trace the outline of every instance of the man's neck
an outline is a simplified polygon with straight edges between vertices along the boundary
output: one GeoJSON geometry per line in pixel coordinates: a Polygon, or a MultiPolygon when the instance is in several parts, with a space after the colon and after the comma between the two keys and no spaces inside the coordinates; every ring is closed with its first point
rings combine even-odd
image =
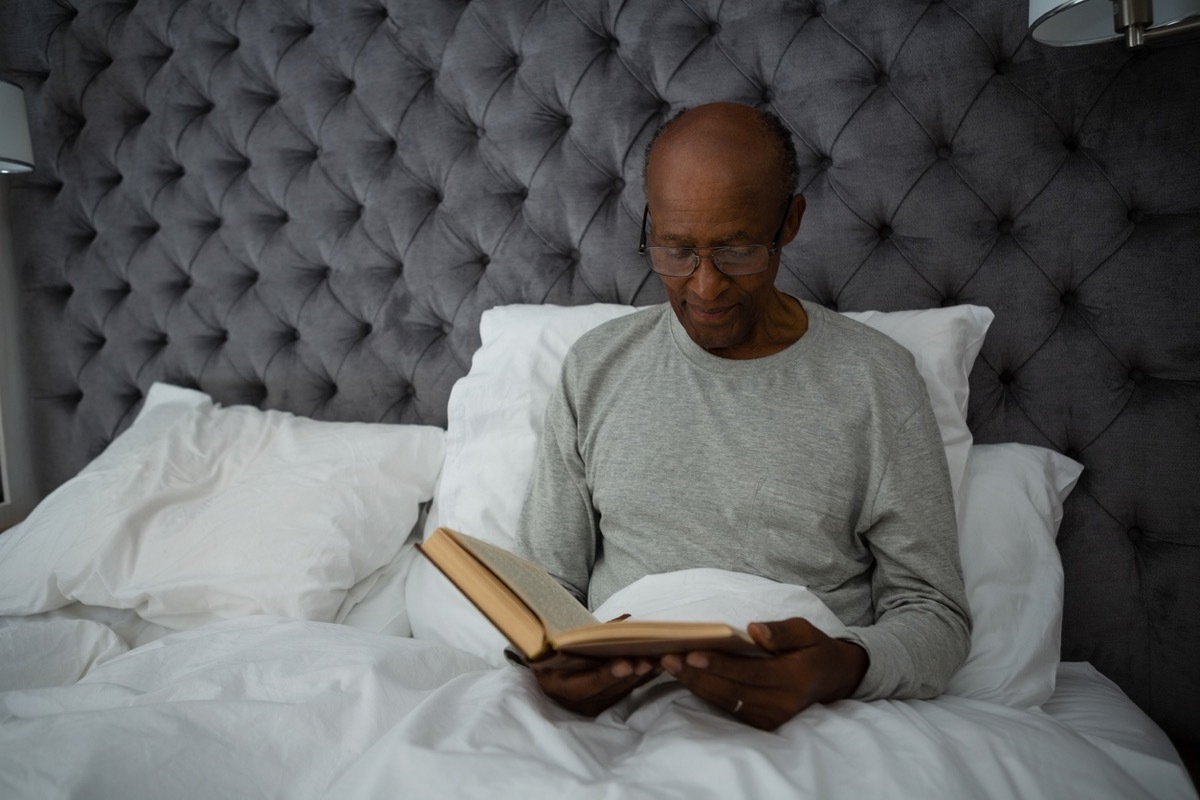
{"type": "Polygon", "coordinates": [[[772,301],[765,310],[761,322],[751,340],[730,348],[719,348],[707,351],[719,357],[740,360],[763,358],[781,352],[797,342],[808,331],[808,317],[800,301],[788,294],[775,290],[772,301]]]}

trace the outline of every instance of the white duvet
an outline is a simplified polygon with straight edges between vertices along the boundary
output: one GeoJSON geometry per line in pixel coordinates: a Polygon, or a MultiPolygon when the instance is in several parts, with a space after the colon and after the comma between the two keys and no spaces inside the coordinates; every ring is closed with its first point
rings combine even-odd
{"type": "Polygon", "coordinates": [[[865,703],[848,701],[809,710],[773,734],[748,728],[664,680],[651,685],[592,721],[574,716],[542,698],[529,672],[519,667],[492,669],[476,657],[439,644],[364,632],[342,625],[250,616],[173,634],[125,652],[107,639],[99,622],[82,622],[95,636],[62,636],[55,620],[15,620],[0,633],[25,628],[21,642],[55,653],[50,663],[90,664],[79,682],[0,692],[0,798],[423,797],[672,797],[1123,798],[1196,796],[1163,736],[1120,692],[1087,665],[1063,665],[1055,697],[1044,710],[1024,711],[966,698],[865,703]]]}

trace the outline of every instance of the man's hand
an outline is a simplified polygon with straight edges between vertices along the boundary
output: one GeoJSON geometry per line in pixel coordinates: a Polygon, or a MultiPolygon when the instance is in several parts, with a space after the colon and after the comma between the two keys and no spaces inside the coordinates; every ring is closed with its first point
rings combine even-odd
{"type": "Polygon", "coordinates": [[[593,659],[559,653],[529,664],[544,694],[568,710],[593,717],[630,694],[633,690],[657,676],[661,670],[658,665],[645,659],[593,659]]]}
{"type": "MultiPolygon", "coordinates": [[[[646,659],[596,659],[557,653],[529,664],[544,694],[564,708],[588,716],[595,716],[630,694],[635,689],[660,674],[661,666],[646,659]]],[[[631,615],[623,614],[607,624],[619,623],[631,615]]]]}
{"type": "Polygon", "coordinates": [[[745,657],[704,651],[662,657],[661,665],[695,695],[735,715],[739,719],[762,730],[774,730],[813,703],[828,703],[851,696],[867,671],[868,658],[865,650],[854,643],[832,639],[802,617],[782,621],[750,624],[748,632],[758,645],[773,655],[766,658],[745,657]]]}

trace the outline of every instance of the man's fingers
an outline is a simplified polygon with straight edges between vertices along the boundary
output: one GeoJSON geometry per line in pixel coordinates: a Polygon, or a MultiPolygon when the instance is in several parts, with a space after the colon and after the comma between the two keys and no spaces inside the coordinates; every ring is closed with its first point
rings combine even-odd
{"type": "Polygon", "coordinates": [[[761,659],[715,652],[699,651],[663,657],[661,665],[693,694],[732,714],[742,721],[765,730],[773,730],[812,704],[850,696],[868,665],[866,651],[855,644],[832,639],[801,617],[778,622],[754,623],[747,628],[752,638],[772,654],[761,659]]]}
{"type": "Polygon", "coordinates": [[[732,683],[744,686],[770,688],[782,685],[786,676],[782,675],[776,659],[737,656],[717,652],[701,651],[694,651],[680,657],[685,670],[717,677],[732,683]]]}
{"type": "Polygon", "coordinates": [[[676,661],[677,668],[671,673],[686,688],[696,696],[746,721],[753,722],[765,710],[774,711],[786,703],[787,698],[778,685],[772,684],[758,685],[743,683],[711,670],[691,667],[684,661],[676,661]]]}
{"type": "MultiPolygon", "coordinates": [[[[624,659],[609,661],[590,660],[586,669],[557,669],[553,667],[556,659],[545,659],[534,672],[544,692],[565,707],[583,714],[594,715],[621,699],[639,686],[654,678],[658,673],[656,666],[642,659],[632,661],[624,659]]],[[[576,660],[564,662],[575,665],[576,660]]]]}
{"type": "Polygon", "coordinates": [[[754,641],[769,652],[778,653],[810,647],[820,644],[830,638],[804,618],[794,617],[785,620],[753,623],[748,627],[748,632],[754,641]]]}
{"type": "MultiPolygon", "coordinates": [[[[808,703],[804,698],[802,687],[781,684],[778,679],[765,681],[762,685],[742,683],[712,669],[717,660],[708,658],[717,654],[688,654],[701,655],[708,659],[706,667],[691,666],[684,657],[665,657],[663,666],[686,688],[694,695],[731,714],[742,722],[764,730],[773,730],[802,710],[808,703]]],[[[743,659],[764,663],[777,659],[743,659]]],[[[755,666],[756,675],[760,668],[755,666]]]]}
{"type": "Polygon", "coordinates": [[[556,652],[551,655],[530,663],[530,667],[535,673],[551,671],[562,672],[585,672],[597,670],[603,670],[609,667],[614,662],[604,659],[573,655],[556,652]]]}
{"type": "Polygon", "coordinates": [[[664,668],[691,692],[704,699],[728,710],[732,710],[740,696],[750,689],[746,685],[733,681],[728,678],[711,672],[706,669],[688,666],[683,656],[666,656],[663,661],[664,668]]]}
{"type": "Polygon", "coordinates": [[[604,689],[598,696],[606,699],[606,706],[616,702],[624,697],[640,686],[652,679],[658,674],[658,670],[646,665],[644,669],[640,668],[639,664],[635,663],[631,665],[632,671],[623,677],[614,677],[608,688],[604,689]]]}
{"type": "Polygon", "coordinates": [[[609,670],[599,671],[560,673],[547,674],[547,685],[554,690],[555,695],[576,700],[585,700],[602,696],[615,687],[619,687],[630,678],[614,678],[609,670]]]}

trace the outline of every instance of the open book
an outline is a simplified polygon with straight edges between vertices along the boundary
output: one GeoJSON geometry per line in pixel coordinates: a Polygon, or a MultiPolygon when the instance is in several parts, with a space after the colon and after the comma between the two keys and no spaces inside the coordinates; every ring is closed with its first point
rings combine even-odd
{"type": "Polygon", "coordinates": [[[673,622],[629,620],[603,624],[540,566],[476,538],[442,527],[434,531],[418,548],[496,627],[527,660],[536,660],[555,651],[597,657],[627,657],[660,655],[699,649],[764,654],[745,632],[721,623],[673,622]]]}

